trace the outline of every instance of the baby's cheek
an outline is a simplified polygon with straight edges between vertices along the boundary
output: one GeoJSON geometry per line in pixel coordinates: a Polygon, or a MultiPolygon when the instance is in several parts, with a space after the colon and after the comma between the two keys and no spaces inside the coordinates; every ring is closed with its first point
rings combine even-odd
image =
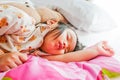
{"type": "Polygon", "coordinates": [[[44,46],[43,46],[45,51],[48,51],[46,52],[53,50],[53,45],[51,44],[44,44],[44,46]]]}

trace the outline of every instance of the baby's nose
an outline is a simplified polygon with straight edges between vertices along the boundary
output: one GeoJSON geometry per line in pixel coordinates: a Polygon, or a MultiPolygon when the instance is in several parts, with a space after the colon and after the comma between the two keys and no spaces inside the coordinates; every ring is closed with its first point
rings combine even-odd
{"type": "Polygon", "coordinates": [[[68,43],[67,42],[63,42],[63,47],[66,48],[68,47],[68,43]]]}

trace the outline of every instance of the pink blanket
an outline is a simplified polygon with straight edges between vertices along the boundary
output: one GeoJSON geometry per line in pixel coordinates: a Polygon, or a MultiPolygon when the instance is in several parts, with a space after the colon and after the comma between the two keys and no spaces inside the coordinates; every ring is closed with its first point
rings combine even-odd
{"type": "Polygon", "coordinates": [[[74,62],[66,63],[54,61],[49,61],[45,59],[39,58],[41,57],[30,56],[27,62],[22,65],[7,72],[1,73],[0,74],[1,79],[0,80],[102,80],[101,72],[102,68],[105,68],[112,71],[116,72],[120,72],[120,62],[119,62],[113,58],[109,57],[99,57],[89,61],[85,62],[74,62]]]}

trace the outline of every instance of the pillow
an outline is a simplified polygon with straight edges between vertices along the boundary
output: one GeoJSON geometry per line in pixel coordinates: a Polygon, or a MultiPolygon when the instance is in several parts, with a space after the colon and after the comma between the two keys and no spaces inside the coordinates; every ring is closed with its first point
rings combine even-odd
{"type": "Polygon", "coordinates": [[[41,1],[37,0],[31,0],[34,4],[36,7],[45,6],[52,8],[53,8],[57,9],[60,13],[64,15],[65,17],[69,22],[80,30],[88,32],[99,32],[113,29],[113,28],[117,27],[109,15],[103,10],[102,10],[97,6],[96,5],[86,1],[82,0],[39,0],[41,1]]]}

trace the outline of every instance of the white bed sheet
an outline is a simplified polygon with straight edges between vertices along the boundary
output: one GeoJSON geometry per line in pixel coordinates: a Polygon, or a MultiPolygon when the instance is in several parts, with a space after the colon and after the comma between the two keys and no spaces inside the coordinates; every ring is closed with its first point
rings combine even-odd
{"type": "MultiPolygon", "coordinates": [[[[119,62],[120,60],[120,15],[119,17],[120,13],[120,8],[119,10],[120,5],[118,4],[120,4],[120,0],[92,0],[94,4],[95,4],[99,6],[108,12],[108,15],[109,13],[117,25],[119,27],[115,30],[113,30],[108,34],[111,34],[106,37],[107,38],[108,38],[111,44],[115,50],[115,55],[112,57],[115,57],[119,62]]],[[[120,77],[116,78],[110,79],[113,80],[120,80],[120,77]]]]}
{"type": "Polygon", "coordinates": [[[79,32],[79,37],[81,42],[85,45],[89,46],[94,44],[98,42],[104,40],[109,42],[107,43],[109,43],[112,48],[113,46],[113,48],[115,52],[115,53],[114,57],[120,61],[120,27],[114,29],[113,30],[99,33],[89,33],[79,32]]]}

